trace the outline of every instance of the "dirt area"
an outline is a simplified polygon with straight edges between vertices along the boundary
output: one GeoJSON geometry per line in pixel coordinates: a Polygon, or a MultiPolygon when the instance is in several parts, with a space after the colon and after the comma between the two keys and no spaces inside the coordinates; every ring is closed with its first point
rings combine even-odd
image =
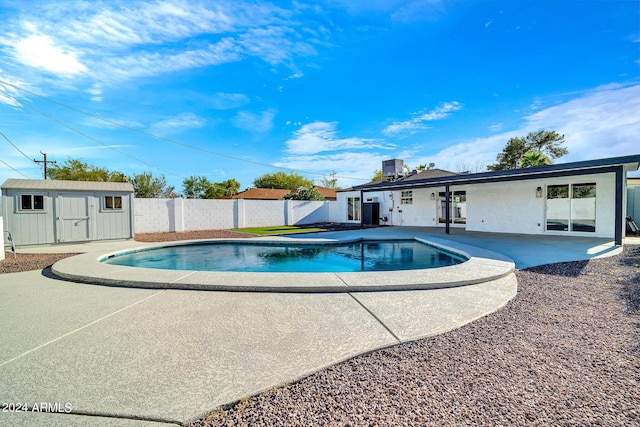
{"type": "Polygon", "coordinates": [[[0,262],[0,274],[7,273],[13,273],[34,270],[41,270],[51,265],[60,260],[77,254],[73,253],[55,254],[22,254],[18,253],[15,259],[12,252],[5,252],[5,259],[0,262]]]}

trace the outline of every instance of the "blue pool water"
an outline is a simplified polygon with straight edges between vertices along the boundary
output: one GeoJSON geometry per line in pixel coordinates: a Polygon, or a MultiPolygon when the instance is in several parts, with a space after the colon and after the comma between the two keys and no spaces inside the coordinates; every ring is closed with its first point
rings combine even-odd
{"type": "Polygon", "coordinates": [[[312,244],[244,243],[214,243],[173,246],[116,255],[102,261],[106,263],[127,266],[177,270],[221,271],[250,272],[339,272],[388,271],[431,268],[453,265],[465,262],[466,258],[454,254],[414,240],[400,240],[396,241],[368,241],[334,244],[312,244]]]}

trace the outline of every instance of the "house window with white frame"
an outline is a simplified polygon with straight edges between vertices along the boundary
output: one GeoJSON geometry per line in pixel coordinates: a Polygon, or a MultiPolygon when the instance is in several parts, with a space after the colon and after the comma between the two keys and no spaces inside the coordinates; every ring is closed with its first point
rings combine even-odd
{"type": "Polygon", "coordinates": [[[409,191],[402,191],[401,194],[401,204],[413,204],[413,193],[410,189],[409,191]]]}

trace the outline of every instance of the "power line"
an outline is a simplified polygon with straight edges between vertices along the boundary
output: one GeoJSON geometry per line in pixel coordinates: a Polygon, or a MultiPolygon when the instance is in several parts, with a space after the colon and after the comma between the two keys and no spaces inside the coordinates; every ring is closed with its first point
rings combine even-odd
{"type": "Polygon", "coordinates": [[[43,160],[34,160],[36,159],[32,160],[37,164],[43,163],[44,167],[44,178],[46,181],[47,177],[47,166],[49,163],[56,164],[58,163],[55,161],[47,160],[47,154],[40,151],[40,152],[43,156],[43,160]]]}
{"type": "MultiPolygon", "coordinates": [[[[0,80],[0,83],[14,88],[18,90],[36,97],[43,100],[73,111],[113,125],[125,129],[156,139],[173,144],[181,146],[198,151],[205,152],[214,155],[239,161],[286,171],[293,171],[305,174],[325,177],[327,174],[306,171],[283,167],[242,158],[221,153],[168,138],[160,136],[110,120],[87,112],[60,102],[43,96],[27,90],[13,84],[0,80]]],[[[352,180],[370,181],[370,179],[339,176],[334,176],[337,178],[352,180]]],[[[0,90],[4,94],[16,99],[4,91],[0,90]]]]}
{"type": "Polygon", "coordinates": [[[26,158],[31,161],[32,159],[28,156],[15,144],[2,132],[0,130],[0,135],[19,152],[26,158]]]}
{"type": "MultiPolygon", "coordinates": [[[[27,176],[4,161],[0,159],[1,164],[2,163],[17,173],[21,175],[26,178],[28,178],[28,176],[27,176]]],[[[31,160],[30,158],[29,160],[31,160]]]]}
{"type": "Polygon", "coordinates": [[[181,179],[185,178],[181,176],[164,170],[156,166],[150,164],[140,159],[119,150],[69,125],[28,104],[24,103],[15,97],[0,89],[0,92],[13,99],[21,105],[30,109],[42,115],[52,121],[75,132],[88,139],[104,146],[118,153],[150,167],[161,171],[167,174],[175,176],[181,179]]]}

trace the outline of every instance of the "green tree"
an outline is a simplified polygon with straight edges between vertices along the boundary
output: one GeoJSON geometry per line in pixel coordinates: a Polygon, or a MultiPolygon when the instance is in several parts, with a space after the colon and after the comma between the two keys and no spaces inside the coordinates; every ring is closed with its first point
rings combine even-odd
{"type": "Polygon", "coordinates": [[[206,177],[202,176],[191,176],[183,180],[183,193],[186,198],[195,199],[199,199],[216,198],[211,196],[215,194],[214,184],[207,179],[206,177]]]}
{"type": "Polygon", "coordinates": [[[527,153],[532,152],[536,152],[548,158],[549,160],[559,158],[568,153],[567,149],[564,145],[564,135],[561,135],[554,131],[548,131],[542,130],[537,132],[531,132],[524,137],[511,138],[501,153],[496,156],[497,163],[488,166],[487,170],[500,170],[521,168],[523,156],[527,153]]]}
{"type": "Polygon", "coordinates": [[[129,180],[134,188],[135,197],[140,198],[176,198],[175,187],[167,185],[165,175],[161,175],[155,178],[151,172],[144,172],[140,174],[134,174],[129,180]]]}
{"type": "Polygon", "coordinates": [[[232,178],[227,180],[226,180],[219,183],[222,188],[224,188],[225,194],[226,195],[232,196],[238,193],[240,189],[240,183],[236,180],[232,178]]]}
{"type": "Polygon", "coordinates": [[[336,172],[334,171],[330,174],[330,178],[324,175],[322,179],[321,178],[321,183],[323,187],[334,189],[339,189],[338,185],[337,187],[337,183],[336,172]]]}
{"type": "Polygon", "coordinates": [[[233,178],[222,182],[212,182],[203,176],[191,176],[183,181],[183,195],[188,198],[209,199],[213,199],[220,198],[226,195],[236,194],[240,187],[240,183],[233,178]]]}
{"type": "Polygon", "coordinates": [[[408,173],[410,173],[414,170],[419,171],[431,170],[431,166],[426,164],[422,164],[417,166],[418,167],[412,168],[406,164],[403,165],[404,170],[408,173]]]}
{"type": "Polygon", "coordinates": [[[372,182],[379,181],[383,180],[383,173],[381,169],[376,169],[371,179],[372,182]]]}
{"type": "Polygon", "coordinates": [[[525,168],[537,166],[550,165],[552,161],[548,157],[539,152],[531,151],[524,154],[521,159],[520,166],[521,168],[525,168]]]}
{"type": "Polygon", "coordinates": [[[301,186],[297,188],[297,190],[291,192],[284,195],[282,199],[299,200],[314,200],[318,201],[325,200],[325,198],[316,188],[312,187],[301,186]]]}
{"type": "Polygon", "coordinates": [[[299,174],[293,173],[288,174],[280,171],[281,172],[269,173],[265,174],[257,178],[253,181],[254,186],[258,188],[288,189],[293,190],[299,187],[313,187],[313,181],[305,178],[299,174]]]}
{"type": "Polygon", "coordinates": [[[122,173],[118,171],[109,171],[108,169],[88,164],[77,159],[68,159],[61,165],[53,165],[49,167],[47,175],[49,179],[56,180],[88,181],[109,182],[127,182],[128,178],[122,173]]]}

